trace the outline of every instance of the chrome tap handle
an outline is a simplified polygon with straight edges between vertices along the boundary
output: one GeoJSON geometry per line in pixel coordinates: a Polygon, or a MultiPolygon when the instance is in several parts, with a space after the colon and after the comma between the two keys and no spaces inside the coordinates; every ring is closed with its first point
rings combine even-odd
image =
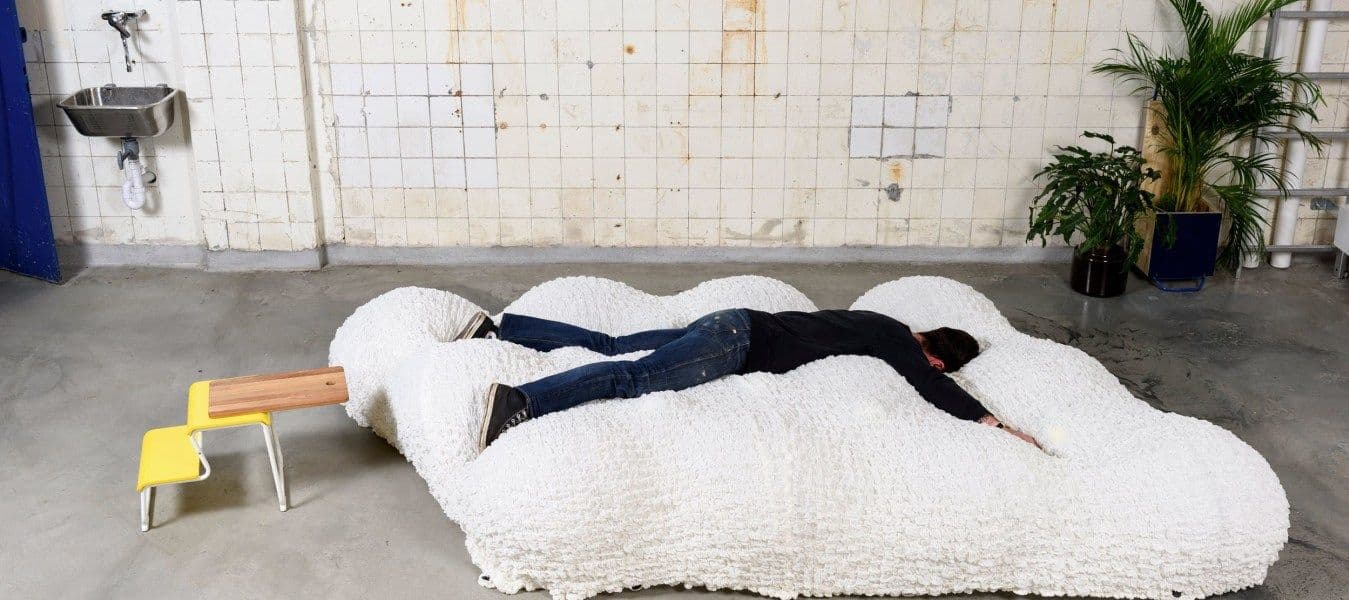
{"type": "Polygon", "coordinates": [[[146,15],[146,11],[142,9],[134,12],[114,11],[103,12],[99,17],[108,22],[110,26],[117,30],[122,42],[127,73],[132,71],[132,62],[130,58],[128,44],[127,40],[131,37],[131,33],[127,26],[129,22],[142,18],[146,15]]]}

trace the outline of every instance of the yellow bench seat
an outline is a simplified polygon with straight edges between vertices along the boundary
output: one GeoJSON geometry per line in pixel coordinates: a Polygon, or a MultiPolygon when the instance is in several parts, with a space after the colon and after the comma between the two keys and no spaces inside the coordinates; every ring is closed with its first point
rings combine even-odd
{"type": "Polygon", "coordinates": [[[175,426],[148,430],[143,437],[137,487],[138,492],[147,487],[198,480],[201,476],[201,464],[198,453],[191,439],[191,432],[188,426],[175,426]]]}
{"type": "Polygon", "coordinates": [[[348,392],[342,367],[325,368],[194,382],[189,389],[186,425],[151,429],[143,437],[137,483],[141,513],[141,531],[148,531],[153,510],[153,497],[156,486],[204,480],[211,475],[211,467],[204,453],[202,431],[253,425],[261,426],[271,467],[280,510],[288,510],[283,458],[272,425],[271,411],[300,408],[345,402],[348,392]]]}

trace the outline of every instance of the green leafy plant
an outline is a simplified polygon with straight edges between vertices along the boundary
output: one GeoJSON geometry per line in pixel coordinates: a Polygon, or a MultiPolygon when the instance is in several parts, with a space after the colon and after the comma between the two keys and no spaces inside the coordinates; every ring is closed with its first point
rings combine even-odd
{"type": "Polygon", "coordinates": [[[1051,236],[1060,236],[1071,245],[1075,236],[1080,236],[1077,252],[1105,251],[1116,245],[1123,246],[1127,256],[1124,268],[1134,263],[1143,246],[1143,239],[1135,229],[1135,220],[1153,209],[1153,194],[1142,188],[1144,181],[1159,179],[1159,173],[1146,165],[1141,153],[1135,148],[1117,145],[1112,136],[1088,131],[1083,136],[1105,141],[1110,147],[1108,151],[1094,153],[1079,146],[1058,147],[1051,163],[1036,174],[1034,179],[1044,178],[1047,184],[1031,205],[1027,241],[1039,238],[1043,247],[1051,236]]]}
{"type": "Polygon", "coordinates": [[[1162,109],[1158,117],[1165,130],[1158,148],[1169,159],[1172,173],[1164,179],[1157,200],[1159,210],[1193,212],[1215,209],[1225,211],[1231,224],[1218,256],[1219,264],[1235,269],[1244,254],[1263,251],[1263,217],[1256,186],[1264,179],[1284,193],[1287,186],[1276,154],[1265,152],[1246,153],[1245,144],[1259,141],[1270,147],[1276,143],[1275,131],[1288,130],[1318,150],[1325,142],[1297,124],[1299,116],[1315,120],[1314,106],[1323,102],[1319,87],[1301,74],[1281,71],[1277,61],[1236,51],[1237,43],[1262,17],[1297,0],[1247,0],[1229,12],[1215,18],[1199,0],[1168,0],[1178,15],[1185,34],[1185,55],[1154,51],[1133,34],[1128,35],[1128,51],[1120,51],[1119,59],[1100,62],[1094,70],[1137,85],[1135,93],[1147,93],[1158,100],[1162,109]],[[1293,92],[1301,87],[1301,97],[1293,92]]]}

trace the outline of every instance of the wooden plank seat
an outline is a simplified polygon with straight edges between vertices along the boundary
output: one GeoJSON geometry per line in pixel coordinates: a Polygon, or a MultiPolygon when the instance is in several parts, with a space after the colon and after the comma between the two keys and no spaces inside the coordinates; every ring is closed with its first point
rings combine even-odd
{"type": "Polygon", "coordinates": [[[341,403],[347,400],[347,390],[344,372],[340,366],[315,369],[220,379],[210,381],[209,412],[210,418],[221,418],[248,413],[271,412],[341,403]]]}

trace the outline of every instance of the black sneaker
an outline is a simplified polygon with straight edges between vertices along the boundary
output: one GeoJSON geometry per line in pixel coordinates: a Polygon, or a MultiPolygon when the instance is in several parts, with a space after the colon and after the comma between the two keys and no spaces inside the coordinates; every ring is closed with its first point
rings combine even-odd
{"type": "Polygon", "coordinates": [[[467,325],[456,335],[455,340],[475,339],[480,338],[495,337],[498,329],[496,325],[488,315],[483,312],[479,312],[472,317],[467,325]]]}
{"type": "Polygon", "coordinates": [[[479,450],[482,451],[508,429],[526,421],[532,417],[528,411],[526,397],[515,388],[494,382],[488,389],[484,414],[480,435],[479,450]]]}

